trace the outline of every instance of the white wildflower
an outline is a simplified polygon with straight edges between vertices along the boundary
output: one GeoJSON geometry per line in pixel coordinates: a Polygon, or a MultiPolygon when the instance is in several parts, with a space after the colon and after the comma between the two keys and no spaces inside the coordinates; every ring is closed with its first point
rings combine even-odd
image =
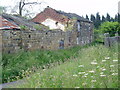
{"type": "Polygon", "coordinates": [[[97,81],[95,80],[91,80],[92,83],[93,81],[93,83],[97,81]]]}
{"type": "Polygon", "coordinates": [[[110,65],[110,67],[114,67],[114,65],[110,65]]]}
{"type": "Polygon", "coordinates": [[[86,72],[80,72],[77,74],[84,74],[86,72]]]}
{"type": "Polygon", "coordinates": [[[84,77],[88,77],[85,75],[81,76],[84,77]]]}
{"type": "Polygon", "coordinates": [[[115,70],[110,70],[110,72],[115,72],[115,70]]]}
{"type": "Polygon", "coordinates": [[[94,76],[91,76],[92,79],[94,76]]]}
{"type": "Polygon", "coordinates": [[[105,71],[107,69],[103,68],[102,71],[105,71]]]}
{"type": "Polygon", "coordinates": [[[111,58],[109,57],[105,57],[106,60],[109,60],[111,58]]]}
{"type": "Polygon", "coordinates": [[[93,71],[89,71],[90,73],[94,73],[96,71],[91,70],[93,71]]]}
{"type": "Polygon", "coordinates": [[[118,60],[113,60],[113,62],[118,62],[118,60]]]}
{"type": "Polygon", "coordinates": [[[87,76],[89,74],[87,73],[83,75],[87,76]]]}
{"type": "Polygon", "coordinates": [[[99,75],[102,77],[106,77],[106,75],[99,75]]]}
{"type": "Polygon", "coordinates": [[[77,75],[75,74],[72,76],[77,77],[77,75]]]}
{"type": "Polygon", "coordinates": [[[80,65],[77,67],[84,67],[84,65],[80,65]]]}
{"type": "Polygon", "coordinates": [[[96,65],[98,63],[96,62],[91,62],[92,65],[96,65]]]}
{"type": "Polygon", "coordinates": [[[112,73],[113,77],[115,75],[118,75],[118,73],[112,73]]]}
{"type": "Polygon", "coordinates": [[[106,60],[102,60],[102,62],[106,62],[106,60]]]}
{"type": "Polygon", "coordinates": [[[74,87],[77,88],[81,88],[79,87],[74,87]]]}

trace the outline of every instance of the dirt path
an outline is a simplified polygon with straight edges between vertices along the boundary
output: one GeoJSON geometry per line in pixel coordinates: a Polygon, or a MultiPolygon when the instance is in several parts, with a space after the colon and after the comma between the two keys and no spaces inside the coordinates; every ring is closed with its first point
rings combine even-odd
{"type": "Polygon", "coordinates": [[[12,82],[1,84],[0,85],[0,90],[3,88],[8,88],[12,87],[15,88],[13,87],[19,84],[21,84],[21,85],[27,82],[27,80],[23,79],[25,80],[20,80],[12,82]]]}

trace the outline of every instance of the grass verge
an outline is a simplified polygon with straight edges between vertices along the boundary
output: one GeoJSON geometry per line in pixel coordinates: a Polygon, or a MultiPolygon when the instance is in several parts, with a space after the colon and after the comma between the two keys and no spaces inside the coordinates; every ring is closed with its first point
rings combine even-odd
{"type": "MultiPolygon", "coordinates": [[[[16,54],[3,54],[2,61],[2,69],[3,67],[2,76],[2,83],[4,83],[14,81],[22,78],[30,74],[31,73],[36,72],[34,71],[38,69],[39,68],[43,68],[41,69],[48,68],[49,68],[50,64],[53,63],[57,62],[59,63],[66,62],[64,61],[70,58],[74,58],[78,56],[77,55],[78,51],[82,48],[79,46],[77,46],[69,49],[59,50],[53,51],[41,50],[29,52],[20,52],[16,54]]],[[[86,47],[85,45],[84,47],[86,47]]]]}
{"type": "Polygon", "coordinates": [[[15,86],[11,86],[13,89],[13,87],[22,88],[60,88],[118,88],[118,53],[117,49],[109,48],[104,47],[106,46],[100,45],[94,45],[96,46],[91,46],[87,48],[83,48],[77,53],[77,57],[72,59],[70,59],[64,63],[51,68],[47,69],[40,70],[32,75],[31,77],[27,77],[27,82],[23,84],[19,84],[15,86]]]}

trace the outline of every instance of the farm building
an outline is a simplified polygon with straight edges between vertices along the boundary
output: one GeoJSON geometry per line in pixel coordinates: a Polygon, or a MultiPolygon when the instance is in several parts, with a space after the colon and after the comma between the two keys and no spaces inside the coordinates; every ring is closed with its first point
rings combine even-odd
{"type": "Polygon", "coordinates": [[[62,11],[58,11],[54,9],[53,9],[48,6],[44,11],[36,15],[32,20],[34,22],[43,24],[47,26],[49,26],[50,29],[60,29],[64,31],[66,30],[75,29],[75,25],[77,29],[79,32],[81,28],[85,28],[83,25],[82,27],[82,23],[85,23],[86,28],[87,29],[93,29],[91,28],[93,24],[92,23],[92,22],[76,14],[72,13],[67,13],[62,11]]]}
{"type": "Polygon", "coordinates": [[[36,15],[32,20],[34,22],[38,24],[42,24],[47,26],[51,29],[61,29],[63,31],[70,31],[72,30],[77,31],[77,36],[76,40],[78,45],[80,44],[89,43],[93,40],[93,23],[90,21],[74,13],[67,13],[62,11],[58,11],[48,6],[44,11],[36,15]]]}
{"type": "Polygon", "coordinates": [[[1,16],[13,24],[10,25],[22,26],[21,25],[27,26],[27,29],[25,30],[22,29],[18,30],[15,31],[15,30],[11,28],[11,30],[5,30],[7,29],[2,30],[2,51],[6,53],[11,53],[18,52],[21,50],[29,51],[30,50],[38,50],[42,49],[49,50],[54,50],[67,48],[72,47],[78,45],[85,45],[90,43],[94,40],[93,27],[93,23],[90,21],[76,14],[72,13],[66,13],[62,11],[58,11],[49,7],[46,7],[44,11],[40,13],[30,21],[31,20],[27,20],[19,16],[10,15],[6,14],[4,14],[1,16]],[[49,27],[49,29],[43,28],[40,30],[33,27],[37,24],[37,25],[41,25],[49,27]]]}

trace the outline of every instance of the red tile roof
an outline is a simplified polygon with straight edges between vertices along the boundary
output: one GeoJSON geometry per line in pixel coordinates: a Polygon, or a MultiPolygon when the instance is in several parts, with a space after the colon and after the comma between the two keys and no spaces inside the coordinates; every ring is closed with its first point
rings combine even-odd
{"type": "Polygon", "coordinates": [[[14,24],[1,16],[0,17],[0,29],[20,29],[20,27],[14,24]]]}
{"type": "Polygon", "coordinates": [[[45,10],[37,15],[35,15],[37,16],[32,19],[33,22],[39,22],[40,23],[44,21],[48,18],[50,18],[61,23],[65,23],[69,21],[69,18],[63,15],[56,12],[57,11],[49,7],[47,8],[45,8],[45,10]]]}

